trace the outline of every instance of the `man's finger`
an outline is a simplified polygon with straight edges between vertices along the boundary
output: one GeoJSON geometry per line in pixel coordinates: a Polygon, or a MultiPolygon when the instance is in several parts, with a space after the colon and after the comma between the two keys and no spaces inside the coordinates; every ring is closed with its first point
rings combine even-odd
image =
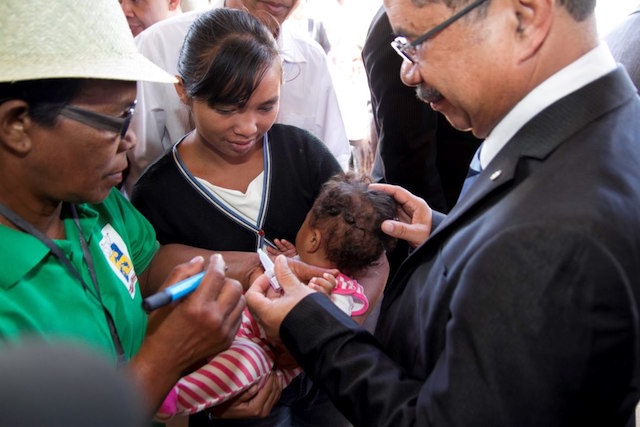
{"type": "Polygon", "coordinates": [[[275,260],[274,271],[279,284],[285,288],[289,287],[290,288],[300,283],[297,277],[289,267],[287,259],[284,255],[278,255],[275,260]]]}

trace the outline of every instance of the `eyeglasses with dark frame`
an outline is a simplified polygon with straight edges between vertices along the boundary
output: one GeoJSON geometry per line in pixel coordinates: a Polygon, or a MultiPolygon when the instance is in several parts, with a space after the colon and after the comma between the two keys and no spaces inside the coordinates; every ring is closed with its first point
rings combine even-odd
{"type": "Polygon", "coordinates": [[[417,38],[410,43],[405,37],[401,36],[396,37],[391,43],[392,48],[403,58],[412,63],[417,63],[417,47],[467,14],[488,0],[476,0],[443,22],[417,38]]]}
{"type": "Polygon", "coordinates": [[[124,139],[131,121],[133,115],[135,111],[136,101],[134,100],[122,117],[114,117],[78,107],[69,105],[63,107],[59,114],[70,119],[94,128],[113,132],[119,135],[121,139],[124,139]]]}

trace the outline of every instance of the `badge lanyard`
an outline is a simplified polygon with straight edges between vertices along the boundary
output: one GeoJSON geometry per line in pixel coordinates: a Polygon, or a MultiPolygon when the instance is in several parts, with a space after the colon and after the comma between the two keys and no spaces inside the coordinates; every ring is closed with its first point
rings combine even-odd
{"type": "MultiPolygon", "coordinates": [[[[80,242],[83,254],[83,258],[88,267],[96,297],[103,309],[109,328],[112,340],[116,349],[118,358],[118,366],[122,366],[126,362],[126,358],[122,344],[116,330],[114,321],[110,313],[104,305],[101,296],[94,266],[87,242],[83,235],[80,225],[75,205],[69,204],[72,217],[79,233],[80,242]]],[[[71,274],[79,280],[85,290],[91,294],[91,291],[84,280],[81,275],[64,254],[60,248],[48,237],[7,207],[0,203],[0,213],[21,230],[39,239],[58,259],[68,269],[71,274]]]]}

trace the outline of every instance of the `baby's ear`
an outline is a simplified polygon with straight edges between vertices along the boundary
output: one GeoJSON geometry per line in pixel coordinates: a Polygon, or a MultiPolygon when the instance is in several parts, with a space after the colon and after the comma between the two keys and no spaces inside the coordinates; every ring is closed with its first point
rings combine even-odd
{"type": "Polygon", "coordinates": [[[319,229],[314,228],[308,235],[308,237],[304,243],[305,247],[305,251],[308,253],[313,253],[317,252],[320,248],[321,242],[322,237],[319,229]]]}

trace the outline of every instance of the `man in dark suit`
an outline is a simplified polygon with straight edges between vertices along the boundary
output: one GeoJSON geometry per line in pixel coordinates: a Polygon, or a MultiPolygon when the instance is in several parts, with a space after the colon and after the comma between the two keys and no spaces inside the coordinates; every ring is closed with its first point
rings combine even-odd
{"type": "MultiPolygon", "coordinates": [[[[395,37],[384,8],[382,5],[372,20],[362,51],[362,56],[371,94],[371,101],[377,141],[374,164],[372,173],[376,181],[400,186],[426,201],[431,208],[442,213],[448,213],[457,200],[468,169],[468,165],[480,142],[471,132],[463,132],[453,128],[443,115],[433,110],[416,96],[415,90],[402,82],[399,75],[402,61],[390,44],[395,37]]],[[[392,278],[409,249],[404,241],[387,254],[390,267],[389,278],[392,278]]]]}
{"type": "Polygon", "coordinates": [[[606,41],[610,48],[615,59],[624,65],[629,73],[636,87],[640,89],[640,7],[633,12],[618,26],[610,33],[606,37],[606,41]]]}
{"type": "Polygon", "coordinates": [[[471,1],[383,0],[397,39],[394,46],[405,57],[401,74],[403,82],[416,87],[418,95],[459,129],[472,128],[475,135],[484,139],[479,158],[481,171],[446,218],[428,208],[425,203],[399,187],[376,185],[394,195],[401,206],[399,221],[384,222],[383,230],[418,246],[401,266],[392,283],[387,286],[374,338],[336,310],[325,296],[310,291],[288,271],[284,257],[276,258],[276,275],[284,291],[277,295],[269,291],[268,279],[262,275],[245,295],[247,303],[270,336],[279,336],[296,360],[355,426],[627,426],[640,395],[640,120],[640,100],[626,70],[617,66],[606,45],[599,42],[594,15],[595,0],[477,0],[471,1]]]}

